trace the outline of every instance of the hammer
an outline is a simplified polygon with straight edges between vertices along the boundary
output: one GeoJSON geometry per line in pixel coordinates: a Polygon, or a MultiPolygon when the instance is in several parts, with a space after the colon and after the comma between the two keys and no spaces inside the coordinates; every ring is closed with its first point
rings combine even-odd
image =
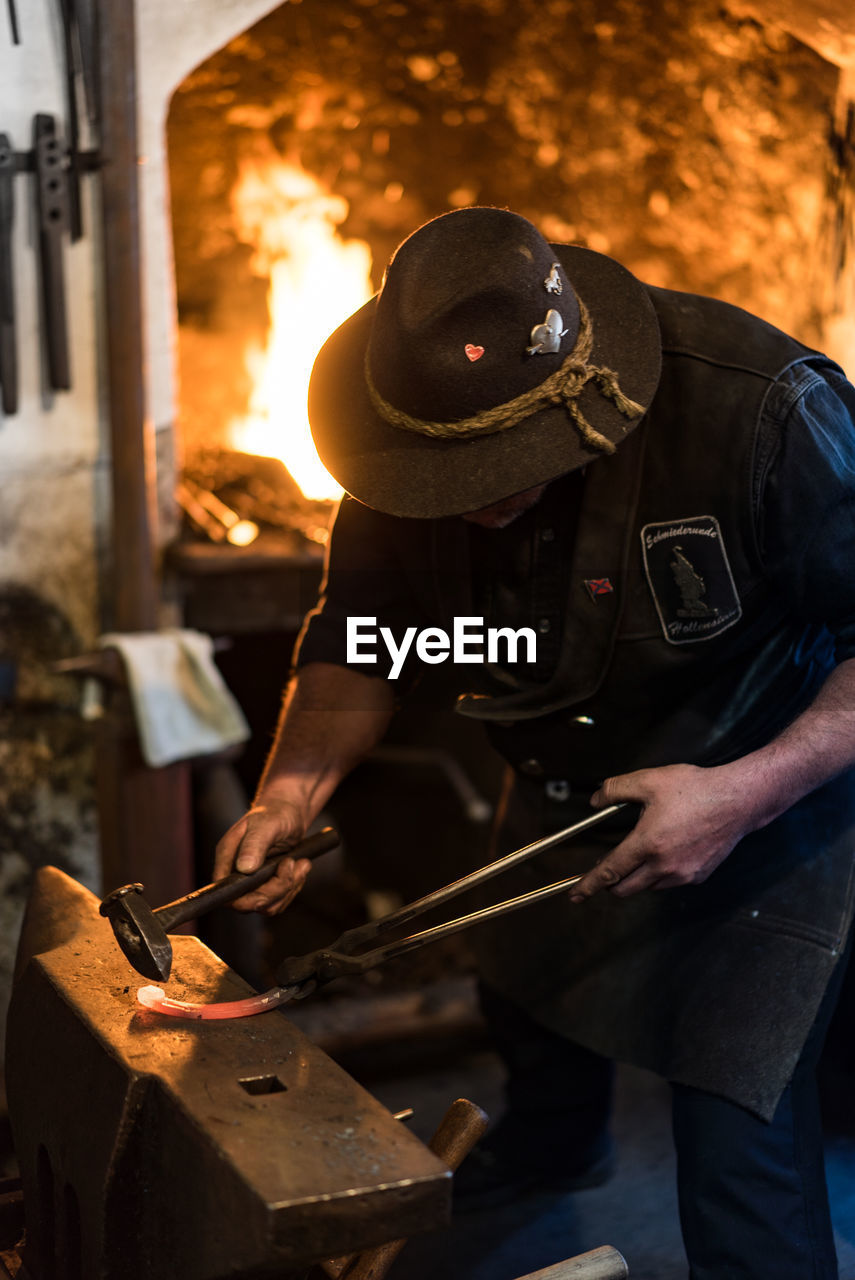
{"type": "Polygon", "coordinates": [[[143,896],[144,885],[137,883],[125,885],[111,892],[100,904],[100,914],[109,919],[116,939],[129,962],[141,974],[151,980],[166,981],[169,977],[173,955],[168,933],[187,921],[195,919],[217,907],[228,904],[264,883],[272,877],[283,858],[312,860],[339,845],[339,836],[333,828],[327,827],[306,838],[291,848],[271,855],[254,872],[235,872],[159,908],[152,909],[143,896]]]}

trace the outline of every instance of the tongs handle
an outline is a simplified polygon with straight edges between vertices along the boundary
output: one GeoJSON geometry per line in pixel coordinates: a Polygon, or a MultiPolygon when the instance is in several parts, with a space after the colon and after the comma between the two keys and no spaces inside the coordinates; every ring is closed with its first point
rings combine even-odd
{"type": "Polygon", "coordinates": [[[485,919],[501,915],[570,887],[581,879],[579,875],[421,932],[360,955],[352,955],[362,945],[504,872],[561,843],[597,825],[628,806],[623,803],[609,806],[568,827],[541,838],[385,916],[345,932],[330,947],[305,956],[286,959],[277,971],[277,981],[284,985],[291,983],[311,983],[305,994],[317,984],[348,973],[360,973],[386,960],[405,953],[438,938],[457,932],[485,919]]]}
{"type": "Polygon", "coordinates": [[[379,919],[357,927],[341,935],[334,947],[338,952],[349,952],[366,942],[406,923],[429,910],[440,905],[547,850],[597,825],[626,807],[626,804],[615,804],[596,812],[566,828],[539,839],[413,902],[379,919]]]}
{"type": "Polygon", "coordinates": [[[385,962],[399,957],[430,943],[464,930],[479,923],[499,917],[567,891],[584,878],[584,873],[579,873],[565,879],[437,925],[355,956],[332,949],[315,955],[316,985],[343,975],[360,974],[385,962]]]}

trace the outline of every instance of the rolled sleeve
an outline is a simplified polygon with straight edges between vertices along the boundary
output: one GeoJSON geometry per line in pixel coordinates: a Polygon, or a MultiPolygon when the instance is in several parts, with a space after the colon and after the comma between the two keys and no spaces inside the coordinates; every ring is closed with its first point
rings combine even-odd
{"type": "Polygon", "coordinates": [[[855,656],[855,390],[838,368],[827,361],[798,366],[777,384],[767,406],[759,440],[758,537],[765,569],[796,615],[807,621],[826,626],[832,635],[838,662],[855,656]]]}

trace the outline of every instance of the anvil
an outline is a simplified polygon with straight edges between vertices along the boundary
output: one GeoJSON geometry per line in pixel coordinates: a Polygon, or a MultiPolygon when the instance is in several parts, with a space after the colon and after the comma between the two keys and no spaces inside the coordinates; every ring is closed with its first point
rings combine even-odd
{"type": "MultiPolygon", "coordinates": [[[[22,1180],[27,1223],[26,1269],[35,1277],[65,1274],[96,1280],[228,1280],[289,1280],[312,1263],[440,1226],[448,1220],[452,1177],[445,1165],[279,1012],[235,1022],[167,1022],[137,1005],[138,979],[121,954],[94,895],[54,867],[38,872],[24,922],[8,1025],[6,1076],[10,1116],[22,1180]]],[[[237,999],[251,993],[247,985],[195,937],[175,937],[172,991],[189,999],[237,999]]]]}

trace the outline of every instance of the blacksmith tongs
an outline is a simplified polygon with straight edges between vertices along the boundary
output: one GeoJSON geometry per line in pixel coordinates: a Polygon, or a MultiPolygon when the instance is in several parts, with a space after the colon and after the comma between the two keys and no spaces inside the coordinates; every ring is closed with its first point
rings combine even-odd
{"type": "Polygon", "coordinates": [[[537,840],[389,914],[346,931],[328,947],[283,961],[276,973],[278,986],[263,994],[236,1001],[210,1004],[191,1004],[168,998],[160,987],[148,987],[138,990],[138,1000],[147,1007],[158,1012],[192,1018],[232,1018],[260,1012],[308,995],[318,987],[338,977],[360,974],[385,962],[482,922],[496,918],[567,891],[583,877],[581,873],[390,942],[367,951],[359,950],[368,943],[408,923],[415,918],[504,872],[527,861],[539,853],[558,845],[595,826],[627,807],[622,803],[609,806],[568,827],[537,840]]]}
{"type": "Polygon", "coordinates": [[[284,987],[294,987],[292,998],[302,998],[324,983],[342,976],[360,974],[385,962],[487,920],[493,919],[567,891],[583,877],[581,873],[390,942],[368,951],[359,951],[366,944],[408,923],[413,919],[545,851],[597,825],[627,806],[616,803],[572,825],[535,841],[389,914],[346,931],[329,947],[283,961],[276,974],[277,981],[284,987]]]}

